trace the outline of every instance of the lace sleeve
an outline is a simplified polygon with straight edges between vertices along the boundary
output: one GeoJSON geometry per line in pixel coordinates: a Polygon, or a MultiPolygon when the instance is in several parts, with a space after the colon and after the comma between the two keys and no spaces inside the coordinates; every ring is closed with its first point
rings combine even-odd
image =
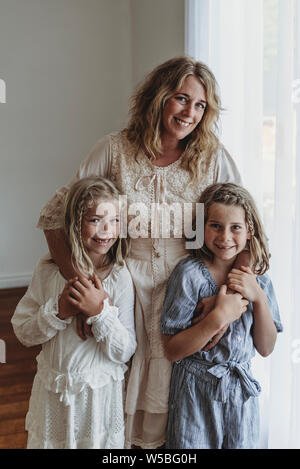
{"type": "Polygon", "coordinates": [[[64,207],[64,203],[67,192],[68,192],[69,186],[65,186],[55,193],[55,194],[41,211],[40,216],[37,227],[44,230],[53,230],[62,228],[63,224],[64,207]]]}
{"type": "Polygon", "coordinates": [[[71,185],[78,180],[88,176],[100,176],[109,177],[111,164],[110,137],[109,135],[99,140],[92,150],[90,154],[81,164],[74,178],[70,182],[70,183],[58,190],[41,211],[37,227],[44,230],[53,230],[62,228],[63,224],[64,204],[66,195],[71,185]]]}

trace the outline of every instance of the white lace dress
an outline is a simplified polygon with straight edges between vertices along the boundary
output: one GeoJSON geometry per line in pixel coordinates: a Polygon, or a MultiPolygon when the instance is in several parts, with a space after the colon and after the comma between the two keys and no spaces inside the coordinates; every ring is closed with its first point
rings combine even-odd
{"type": "Polygon", "coordinates": [[[27,447],[33,449],[80,449],[124,448],[124,398],[123,394],[124,374],[127,369],[126,363],[135,351],[136,345],[134,325],[134,288],[128,269],[115,264],[109,274],[102,283],[114,306],[110,305],[106,299],[101,313],[88,319],[92,327],[93,336],[82,341],[76,333],[76,318],[61,320],[57,317],[58,311],[58,298],[66,283],[56,266],[47,254],[37,265],[30,286],[18,305],[12,319],[12,323],[16,336],[26,346],[42,345],[42,350],[37,358],[38,366],[37,373],[34,379],[26,422],[28,437],[27,447]]]}
{"type": "MultiPolygon", "coordinates": [[[[136,289],[135,318],[137,341],[137,349],[131,364],[126,397],[126,447],[130,448],[132,444],[146,448],[156,448],[164,444],[168,407],[169,384],[172,364],[165,358],[159,330],[160,318],[167,279],[177,263],[188,255],[184,238],[159,238],[147,238],[131,239],[131,251],[127,263],[136,289]]],[[[127,198],[128,204],[143,202],[150,212],[152,204],[165,202],[170,205],[174,203],[197,202],[203,190],[210,184],[217,182],[230,182],[241,183],[239,173],[233,160],[223,147],[212,157],[206,174],[202,177],[203,182],[191,184],[189,173],[181,165],[182,156],[175,162],[165,167],[157,167],[141,152],[137,159],[132,146],[122,132],[108,135],[100,140],[93,149],[90,155],[81,165],[75,177],[68,185],[58,191],[42,211],[38,225],[41,229],[54,229],[62,227],[62,210],[64,198],[70,184],[79,178],[94,175],[100,175],[110,178],[127,198]]]]}

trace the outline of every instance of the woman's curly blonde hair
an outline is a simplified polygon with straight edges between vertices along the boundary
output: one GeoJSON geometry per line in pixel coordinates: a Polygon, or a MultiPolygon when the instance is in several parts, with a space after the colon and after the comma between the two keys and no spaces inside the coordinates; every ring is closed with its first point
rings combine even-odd
{"type": "Polygon", "coordinates": [[[206,65],[187,56],[181,56],[168,60],[154,69],[141,84],[132,98],[132,105],[130,111],[130,120],[128,126],[124,131],[128,140],[136,146],[136,154],[141,149],[154,160],[162,151],[161,138],[164,105],[169,98],[181,88],[186,77],[192,75],[198,78],[200,83],[204,86],[207,104],[201,121],[198,125],[183,141],[185,145],[184,156],[182,160],[182,166],[190,172],[192,181],[199,180],[207,171],[211,157],[221,144],[216,135],[218,120],[221,108],[220,100],[217,91],[218,86],[214,75],[206,65]]]}
{"type": "MultiPolygon", "coordinates": [[[[217,183],[209,186],[204,190],[198,202],[204,204],[204,225],[208,219],[209,209],[213,203],[220,203],[231,206],[239,206],[243,208],[245,213],[245,222],[250,235],[248,242],[248,246],[250,253],[250,265],[254,273],[258,275],[264,274],[269,268],[269,260],[270,256],[267,239],[263,227],[255,202],[249,192],[241,186],[231,183],[217,183]]],[[[193,255],[196,257],[203,255],[212,261],[213,255],[204,243],[201,248],[193,251],[193,255]]]]}
{"type": "MultiPolygon", "coordinates": [[[[95,272],[94,266],[84,245],[83,244],[81,235],[83,218],[87,210],[94,206],[99,200],[112,201],[118,201],[120,193],[110,180],[102,177],[87,177],[79,180],[71,186],[65,200],[64,217],[64,233],[72,254],[72,262],[75,269],[84,275],[93,276],[95,272]]],[[[121,265],[125,264],[123,259],[127,256],[129,248],[129,240],[119,237],[107,254],[106,266],[115,262],[121,265]]]]}

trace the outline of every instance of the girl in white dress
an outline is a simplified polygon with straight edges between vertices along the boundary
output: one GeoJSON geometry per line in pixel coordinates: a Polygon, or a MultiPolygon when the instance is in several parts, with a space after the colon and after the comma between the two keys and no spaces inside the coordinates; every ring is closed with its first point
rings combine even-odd
{"type": "Polygon", "coordinates": [[[136,346],[134,326],[134,289],[130,274],[124,262],[128,249],[128,240],[119,238],[119,192],[108,179],[91,177],[82,179],[73,185],[67,195],[64,216],[64,230],[66,239],[72,253],[72,260],[78,275],[67,282],[48,254],[39,261],[27,292],[18,305],[12,319],[13,328],[18,339],[26,346],[42,345],[42,350],[37,358],[38,370],[34,380],[26,422],[28,433],[28,448],[87,448],[91,449],[108,448],[124,448],[123,390],[124,374],[127,368],[125,364],[134,353],[136,346]],[[77,334],[75,317],[82,313],[91,327],[92,335],[83,340],[77,334]]]}

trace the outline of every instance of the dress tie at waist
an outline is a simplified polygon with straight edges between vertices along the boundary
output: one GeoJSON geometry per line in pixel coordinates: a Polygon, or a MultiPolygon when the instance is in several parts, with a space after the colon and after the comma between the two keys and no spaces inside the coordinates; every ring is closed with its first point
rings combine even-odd
{"type": "Polygon", "coordinates": [[[219,382],[217,388],[216,400],[219,400],[223,402],[226,400],[226,396],[228,392],[229,379],[232,372],[236,372],[237,373],[243,390],[247,399],[251,396],[257,397],[261,391],[261,387],[257,380],[252,377],[247,368],[248,362],[241,363],[230,361],[228,362],[214,365],[207,370],[210,374],[219,378],[219,382]]]}
{"type": "Polygon", "coordinates": [[[246,400],[250,397],[257,397],[261,391],[261,387],[258,381],[253,378],[250,372],[250,362],[248,361],[240,363],[239,362],[231,361],[220,363],[213,363],[202,360],[193,360],[185,361],[184,359],[177,362],[189,371],[199,376],[199,380],[203,374],[203,368],[207,370],[205,371],[218,378],[218,381],[213,399],[222,402],[226,402],[230,386],[230,377],[233,372],[237,374],[246,400]]]}
{"type": "Polygon", "coordinates": [[[76,386],[71,375],[68,372],[67,376],[66,374],[58,374],[54,381],[58,387],[58,388],[63,389],[60,393],[59,399],[65,406],[69,406],[71,402],[70,399],[71,394],[74,394],[74,390],[73,387],[77,388],[75,393],[81,393],[84,388],[86,384],[86,383],[81,384],[76,386]]]}

